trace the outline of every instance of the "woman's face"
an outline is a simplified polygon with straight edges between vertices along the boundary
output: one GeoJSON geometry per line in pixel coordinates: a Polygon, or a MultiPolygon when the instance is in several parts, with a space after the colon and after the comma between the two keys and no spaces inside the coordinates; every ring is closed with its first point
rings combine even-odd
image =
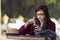
{"type": "Polygon", "coordinates": [[[43,11],[44,10],[40,10],[36,12],[37,17],[39,21],[43,21],[45,17],[45,15],[43,11]]]}

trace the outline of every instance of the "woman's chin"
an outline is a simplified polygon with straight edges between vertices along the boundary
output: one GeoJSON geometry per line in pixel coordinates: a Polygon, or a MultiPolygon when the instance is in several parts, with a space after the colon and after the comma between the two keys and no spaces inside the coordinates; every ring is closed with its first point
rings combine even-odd
{"type": "Polygon", "coordinates": [[[39,21],[44,21],[41,19],[39,19],[39,21]]]}

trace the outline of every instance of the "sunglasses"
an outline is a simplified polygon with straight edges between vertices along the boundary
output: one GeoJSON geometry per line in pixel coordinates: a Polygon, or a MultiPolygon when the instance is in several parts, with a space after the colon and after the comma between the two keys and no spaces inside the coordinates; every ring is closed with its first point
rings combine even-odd
{"type": "Polygon", "coordinates": [[[44,14],[40,13],[42,14],[35,14],[38,15],[46,15],[44,14]]]}

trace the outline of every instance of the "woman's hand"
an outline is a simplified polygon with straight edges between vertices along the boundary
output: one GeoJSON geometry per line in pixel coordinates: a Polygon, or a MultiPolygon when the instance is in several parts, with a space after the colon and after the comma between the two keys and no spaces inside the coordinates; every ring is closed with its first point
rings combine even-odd
{"type": "Polygon", "coordinates": [[[25,25],[25,29],[28,25],[33,24],[36,22],[34,20],[30,19],[25,25]]]}

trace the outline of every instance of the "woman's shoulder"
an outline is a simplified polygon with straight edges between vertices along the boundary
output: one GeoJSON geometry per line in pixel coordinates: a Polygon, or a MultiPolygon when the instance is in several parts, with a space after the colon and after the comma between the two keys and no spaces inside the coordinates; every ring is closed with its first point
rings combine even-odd
{"type": "Polygon", "coordinates": [[[52,21],[51,22],[52,24],[56,24],[52,21]]]}
{"type": "Polygon", "coordinates": [[[52,21],[51,21],[47,24],[51,25],[55,25],[56,24],[52,21]]]}
{"type": "Polygon", "coordinates": [[[52,21],[51,20],[48,24],[48,27],[51,31],[52,29],[55,33],[56,27],[56,26],[54,22],[52,21]]]}

